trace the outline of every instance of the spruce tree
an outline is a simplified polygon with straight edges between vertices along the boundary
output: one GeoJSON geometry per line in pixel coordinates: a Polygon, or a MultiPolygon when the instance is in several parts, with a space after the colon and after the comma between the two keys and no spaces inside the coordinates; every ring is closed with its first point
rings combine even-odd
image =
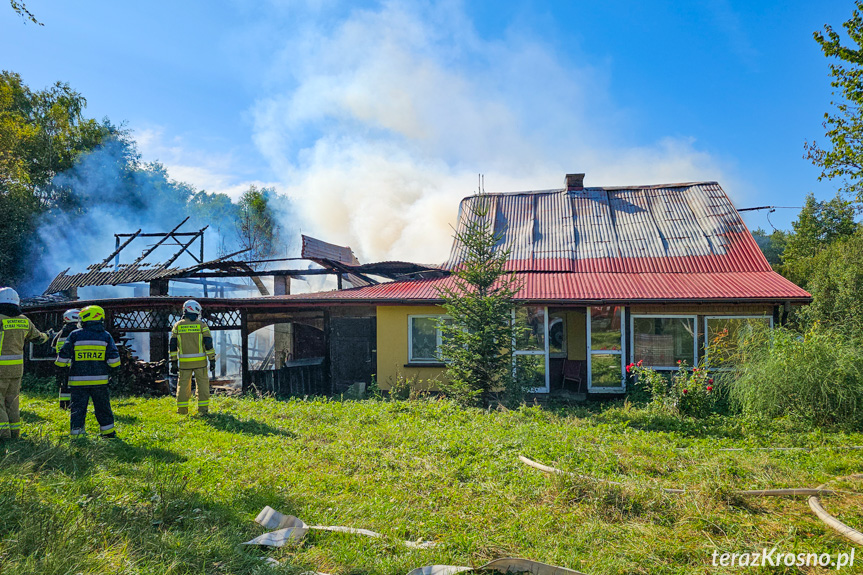
{"type": "Polygon", "coordinates": [[[510,250],[499,246],[501,235],[494,233],[490,212],[492,204],[491,198],[481,192],[466,202],[467,216],[455,235],[456,243],[461,247],[461,261],[453,272],[450,285],[439,289],[449,319],[443,320],[440,325],[442,336],[441,354],[447,365],[447,380],[439,385],[443,393],[465,405],[489,405],[497,399],[509,404],[518,403],[523,397],[525,389],[514,372],[513,345],[517,329],[513,322],[514,298],[521,286],[514,273],[505,270],[510,250]]]}

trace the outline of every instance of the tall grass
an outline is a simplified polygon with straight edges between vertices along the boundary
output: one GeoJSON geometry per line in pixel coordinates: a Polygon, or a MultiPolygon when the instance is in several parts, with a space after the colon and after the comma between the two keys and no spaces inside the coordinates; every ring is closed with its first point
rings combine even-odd
{"type": "MultiPolygon", "coordinates": [[[[209,418],[177,416],[173,399],[120,398],[113,402],[121,440],[100,440],[97,422],[89,415],[86,438],[68,439],[68,413],[58,409],[55,396],[23,393],[24,439],[0,444],[0,574],[31,575],[109,574],[134,575],[294,575],[310,571],[347,575],[402,575],[422,564],[480,565],[503,556],[520,556],[598,575],[690,575],[719,572],[709,564],[711,554],[767,548],[825,552],[847,551],[848,543],[825,527],[797,500],[735,501],[731,490],[818,485],[835,477],[863,471],[863,451],[828,449],[832,446],[863,444],[863,433],[818,429],[789,429],[787,420],[756,422],[736,417],[684,418],[620,403],[570,407],[556,406],[495,410],[464,408],[440,397],[410,401],[244,398],[213,397],[209,418]],[[367,528],[383,534],[382,540],[328,532],[311,532],[304,540],[275,550],[239,545],[264,531],[252,521],[265,504],[314,524],[367,528]],[[519,454],[595,480],[545,476],[518,461],[519,454]],[[823,447],[812,451],[718,451],[719,447],[771,446],[823,447]],[[433,549],[409,549],[399,541],[437,540],[433,549]],[[691,488],[686,496],[667,496],[657,486],[691,488]],[[281,566],[264,563],[263,558],[277,559],[281,566]]],[[[863,526],[863,507],[859,496],[841,496],[828,500],[829,509],[851,526],[863,526]]]]}
{"type": "Polygon", "coordinates": [[[736,370],[725,374],[731,404],[745,414],[772,418],[783,416],[801,420],[816,426],[836,425],[853,429],[863,429],[863,347],[860,338],[817,323],[802,334],[783,328],[756,330],[741,342],[733,361],[737,365],[736,370]]]}

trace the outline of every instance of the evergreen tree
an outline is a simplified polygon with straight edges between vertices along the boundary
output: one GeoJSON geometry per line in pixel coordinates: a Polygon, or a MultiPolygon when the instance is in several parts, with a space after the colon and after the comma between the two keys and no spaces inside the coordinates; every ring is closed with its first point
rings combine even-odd
{"type": "Polygon", "coordinates": [[[467,217],[455,237],[463,252],[462,262],[453,272],[451,286],[439,289],[449,320],[440,323],[442,334],[441,356],[447,363],[447,380],[440,385],[443,393],[466,405],[481,404],[487,407],[497,397],[502,396],[507,403],[516,403],[523,398],[525,387],[514,372],[513,347],[517,329],[512,320],[515,307],[513,299],[521,286],[514,274],[505,270],[509,249],[499,249],[500,234],[495,236],[489,214],[491,200],[480,192],[466,203],[467,217]]]}

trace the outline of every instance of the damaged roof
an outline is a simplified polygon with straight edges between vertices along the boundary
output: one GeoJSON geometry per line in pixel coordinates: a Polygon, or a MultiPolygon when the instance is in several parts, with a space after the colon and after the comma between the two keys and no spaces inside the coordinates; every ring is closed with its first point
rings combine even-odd
{"type": "MultiPolygon", "coordinates": [[[[464,232],[473,217],[488,219],[499,238],[497,250],[510,249],[507,269],[516,273],[523,286],[517,298],[526,301],[782,301],[809,302],[812,296],[772,270],[729,198],[716,181],[660,185],[563,189],[528,192],[487,194],[462,199],[456,231],[464,232]],[[477,216],[472,203],[488,202],[486,216],[477,216]]],[[[419,302],[441,301],[436,288],[450,283],[450,278],[413,281],[400,281],[333,292],[284,296],[296,300],[419,302]]],[[[465,248],[456,239],[443,269],[455,270],[464,262],[465,248]]]]}
{"type": "MultiPolygon", "coordinates": [[[[474,196],[463,199],[459,209],[458,233],[464,231],[474,212],[470,206],[481,201],[488,202],[488,212],[495,234],[500,236],[497,249],[510,248],[509,269],[521,271],[547,271],[633,273],[658,273],[771,271],[770,267],[727,195],[716,182],[618,188],[591,188],[474,196]]],[[[463,260],[464,248],[456,240],[445,268],[454,270],[463,260]]]]}

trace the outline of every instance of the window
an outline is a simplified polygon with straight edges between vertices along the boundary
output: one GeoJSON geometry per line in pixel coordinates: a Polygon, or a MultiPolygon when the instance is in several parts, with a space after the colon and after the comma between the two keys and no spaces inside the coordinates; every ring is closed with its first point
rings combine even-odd
{"type": "Polygon", "coordinates": [[[409,325],[408,335],[409,363],[442,363],[443,361],[440,355],[440,348],[442,341],[442,333],[439,326],[441,321],[447,323],[451,322],[451,317],[440,315],[417,315],[408,317],[409,325]]]}
{"type": "Polygon", "coordinates": [[[588,308],[588,355],[589,391],[618,392],[623,391],[624,381],[622,320],[622,308],[618,306],[594,306],[588,308]]]}
{"type": "Polygon", "coordinates": [[[706,316],[705,320],[704,331],[705,360],[709,360],[712,354],[714,367],[726,370],[729,366],[723,365],[724,359],[734,354],[740,340],[755,329],[773,327],[773,318],[769,316],[706,316]]]}
{"type": "Polygon", "coordinates": [[[513,353],[514,369],[518,378],[532,382],[534,392],[547,392],[549,388],[548,383],[548,367],[549,343],[546,335],[549,331],[549,320],[547,312],[547,308],[539,306],[522,306],[515,309],[513,313],[513,320],[516,326],[520,327],[513,343],[513,353]]]}
{"type": "Polygon", "coordinates": [[[691,365],[697,364],[696,347],[696,316],[639,315],[632,317],[632,337],[633,353],[632,357],[634,361],[643,360],[645,365],[659,370],[669,370],[678,369],[677,361],[684,361],[691,365]]]}
{"type": "Polygon", "coordinates": [[[545,348],[545,339],[546,330],[545,311],[545,307],[529,306],[516,307],[514,320],[516,325],[522,328],[518,331],[516,340],[515,351],[533,351],[544,352],[545,348]]]}

